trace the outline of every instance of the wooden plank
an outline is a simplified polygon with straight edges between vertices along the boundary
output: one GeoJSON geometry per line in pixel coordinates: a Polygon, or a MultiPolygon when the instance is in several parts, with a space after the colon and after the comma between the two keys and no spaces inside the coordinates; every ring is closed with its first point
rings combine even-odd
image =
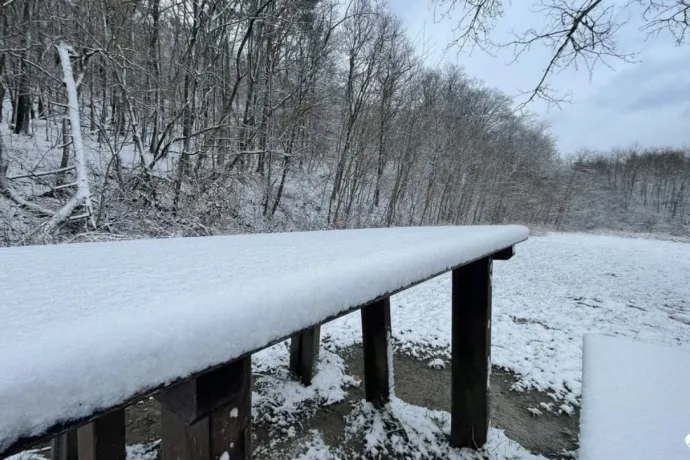
{"type": "Polygon", "coordinates": [[[457,447],[465,447],[478,448],[484,445],[487,439],[489,424],[489,389],[491,330],[491,297],[492,257],[487,257],[456,269],[452,272],[452,373],[451,406],[451,444],[457,447]]]}
{"type": "Polygon", "coordinates": [[[297,334],[291,338],[290,349],[290,371],[306,386],[310,385],[314,374],[319,352],[320,338],[320,326],[314,326],[314,327],[306,329],[297,334]]]}
{"type": "Polygon", "coordinates": [[[125,439],[125,419],[124,408],[116,411],[106,414],[79,428],[77,433],[78,441],[79,460],[126,460],[125,439]]]}
{"type": "Polygon", "coordinates": [[[161,436],[162,440],[161,449],[161,460],[210,459],[210,438],[209,433],[210,417],[205,418],[192,425],[188,425],[185,420],[169,409],[165,405],[161,405],[161,436]]]}
{"type": "Polygon", "coordinates": [[[176,398],[162,400],[174,403],[172,408],[162,401],[162,444],[161,451],[163,460],[215,460],[226,452],[234,459],[251,459],[251,357],[247,357],[227,365],[232,372],[232,395],[217,390],[230,382],[227,378],[229,370],[218,369],[205,378],[205,382],[195,387],[209,389],[219,398],[214,402],[208,397],[200,398],[201,392],[195,395],[187,390],[177,393],[176,398]],[[194,407],[201,400],[204,407],[214,408],[201,418],[195,417],[190,424],[190,412],[180,411],[180,408],[194,407]],[[195,398],[195,401],[180,401],[184,396],[195,398]],[[209,380],[215,376],[218,381],[214,383],[209,380]]]}
{"type": "Polygon", "coordinates": [[[51,441],[51,460],[78,460],[78,439],[77,430],[73,429],[54,437],[51,441]]]}
{"type": "Polygon", "coordinates": [[[391,321],[390,316],[390,298],[386,297],[361,309],[361,315],[363,339],[364,375],[366,400],[371,402],[380,408],[389,401],[392,383],[390,379],[392,356],[389,356],[390,346],[391,321]]]}
{"type": "Polygon", "coordinates": [[[493,254],[493,259],[496,260],[501,260],[503,261],[511,259],[515,254],[515,249],[514,245],[509,247],[501,250],[493,254]]]}

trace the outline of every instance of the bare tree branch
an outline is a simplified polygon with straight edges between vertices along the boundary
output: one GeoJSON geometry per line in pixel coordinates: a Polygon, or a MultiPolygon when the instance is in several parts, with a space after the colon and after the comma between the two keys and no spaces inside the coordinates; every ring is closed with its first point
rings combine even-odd
{"type": "MultiPolygon", "coordinates": [[[[485,49],[509,47],[513,49],[515,62],[526,52],[535,46],[541,46],[549,49],[551,54],[533,88],[522,93],[527,98],[517,107],[520,109],[537,99],[556,105],[569,99],[554,91],[550,84],[551,79],[554,75],[567,68],[572,67],[576,69],[584,65],[591,76],[595,67],[599,64],[611,67],[610,61],[632,62],[636,54],[621,50],[615,36],[628,20],[623,14],[621,7],[607,0],[543,0],[536,4],[534,11],[544,16],[544,26],[538,30],[533,28],[514,33],[514,38],[506,42],[495,43],[489,36],[497,20],[503,13],[502,0],[434,0],[434,4],[446,5],[446,14],[450,14],[454,8],[461,9],[464,13],[457,23],[455,40],[451,43],[452,47],[478,43],[485,49]]],[[[639,0],[653,2],[670,0],[639,0]]]]}
{"type": "Polygon", "coordinates": [[[642,29],[651,36],[656,36],[665,31],[670,32],[678,45],[686,43],[688,30],[690,23],[690,1],[686,0],[636,0],[636,2],[642,4],[644,8],[643,17],[646,22],[642,29]]]}

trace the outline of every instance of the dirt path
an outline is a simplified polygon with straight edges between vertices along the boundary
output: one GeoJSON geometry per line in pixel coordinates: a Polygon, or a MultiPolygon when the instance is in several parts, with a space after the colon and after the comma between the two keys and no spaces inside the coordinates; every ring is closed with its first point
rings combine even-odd
{"type": "MultiPolygon", "coordinates": [[[[540,402],[548,403],[553,401],[546,395],[538,392],[518,392],[509,390],[515,381],[513,374],[494,367],[491,378],[491,425],[505,430],[507,436],[532,452],[541,454],[549,458],[569,458],[563,453],[577,449],[579,412],[572,415],[558,415],[542,410],[542,415],[534,416],[526,409],[539,407],[540,402]]],[[[361,440],[344,441],[345,417],[351,412],[354,403],[364,398],[363,387],[348,389],[346,399],[340,403],[316,410],[311,417],[302,417],[290,430],[290,435],[271,433],[271,426],[254,425],[255,459],[286,459],[303,454],[305,441],[309,439],[313,430],[318,429],[325,445],[337,447],[349,458],[355,457],[361,450],[361,440]]],[[[450,411],[450,369],[430,369],[426,362],[396,354],[394,361],[396,395],[402,400],[415,405],[443,411],[450,411]]],[[[160,409],[153,399],[132,406],[127,412],[127,438],[129,444],[154,441],[160,437],[160,409]]],[[[363,376],[363,363],[360,346],[342,352],[350,375],[363,376]]]]}

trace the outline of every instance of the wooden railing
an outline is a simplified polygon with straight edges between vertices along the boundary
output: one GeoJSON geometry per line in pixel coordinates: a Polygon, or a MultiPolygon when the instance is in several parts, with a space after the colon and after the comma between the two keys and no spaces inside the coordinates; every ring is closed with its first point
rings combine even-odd
{"type": "MultiPolygon", "coordinates": [[[[426,278],[314,324],[308,328],[277,339],[225,363],[184,378],[171,385],[155,388],[131,397],[121,404],[76,420],[57,424],[39,435],[20,437],[0,453],[0,458],[29,448],[52,438],[53,460],[125,460],[125,407],[153,394],[162,407],[162,459],[167,460],[214,460],[227,452],[232,459],[251,458],[251,355],[290,337],[290,370],[305,386],[311,383],[319,350],[320,326],[345,314],[361,310],[364,380],[366,399],[382,409],[389,399],[391,390],[389,359],[391,332],[390,296],[441,273],[426,278]]],[[[510,246],[471,262],[452,268],[452,379],[451,429],[450,442],[453,446],[479,448],[486,443],[489,425],[489,404],[488,381],[490,369],[492,281],[492,265],[494,260],[508,260],[514,255],[514,248],[510,246]]]]}

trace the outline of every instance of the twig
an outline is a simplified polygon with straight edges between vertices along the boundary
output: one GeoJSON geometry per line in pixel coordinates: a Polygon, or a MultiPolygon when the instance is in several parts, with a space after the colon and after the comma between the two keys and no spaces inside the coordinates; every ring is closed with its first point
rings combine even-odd
{"type": "Polygon", "coordinates": [[[22,175],[14,176],[6,178],[9,180],[13,180],[25,178],[33,178],[38,177],[55,174],[59,174],[65,172],[75,169],[75,166],[68,166],[70,167],[61,168],[56,170],[39,172],[37,173],[30,173],[22,175]]]}

